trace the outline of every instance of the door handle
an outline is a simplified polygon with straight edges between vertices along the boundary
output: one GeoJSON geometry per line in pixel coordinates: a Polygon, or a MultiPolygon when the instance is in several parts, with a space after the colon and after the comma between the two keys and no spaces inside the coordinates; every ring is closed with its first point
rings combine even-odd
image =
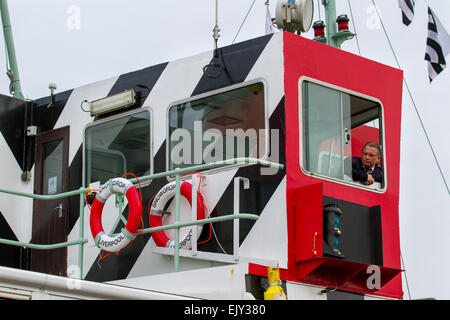
{"type": "Polygon", "coordinates": [[[345,128],[344,131],[345,132],[344,135],[345,133],[344,137],[344,141],[346,145],[350,142],[351,138],[350,131],[348,128],[345,128]]]}
{"type": "Polygon", "coordinates": [[[58,218],[61,218],[62,216],[63,207],[62,203],[60,203],[57,208],[58,210],[58,218]]]}
{"type": "Polygon", "coordinates": [[[58,206],[54,208],[50,211],[50,213],[54,211],[54,210],[58,210],[58,218],[61,218],[62,217],[63,205],[61,202],[59,205],[58,203],[58,206]]]}

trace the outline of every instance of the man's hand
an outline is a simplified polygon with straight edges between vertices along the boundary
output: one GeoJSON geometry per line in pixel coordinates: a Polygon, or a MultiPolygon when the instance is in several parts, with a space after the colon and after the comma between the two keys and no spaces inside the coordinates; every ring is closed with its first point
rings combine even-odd
{"type": "Polygon", "coordinates": [[[368,185],[370,185],[374,183],[375,181],[375,180],[371,174],[368,174],[368,176],[367,181],[366,181],[368,185]]]}

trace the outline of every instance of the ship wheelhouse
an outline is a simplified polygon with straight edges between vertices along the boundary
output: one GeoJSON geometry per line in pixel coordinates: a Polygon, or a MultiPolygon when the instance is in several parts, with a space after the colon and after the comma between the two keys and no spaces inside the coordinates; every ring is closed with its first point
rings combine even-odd
{"type": "MultiPolygon", "coordinates": [[[[216,218],[235,213],[248,213],[257,216],[256,220],[217,221],[198,228],[186,227],[180,229],[180,239],[193,240],[191,248],[179,250],[179,272],[171,272],[176,250],[156,245],[151,233],[138,234],[130,246],[104,259],[89,231],[89,206],[84,207],[84,220],[80,220],[80,200],[75,196],[56,206],[65,222],[57,229],[45,218],[21,225],[18,238],[30,240],[29,234],[56,232],[64,234],[62,241],[77,240],[82,229],[87,242],[82,251],[81,279],[204,297],[190,282],[209,278],[202,270],[209,269],[211,291],[227,282],[229,274],[237,274],[231,285],[233,292],[251,292],[256,298],[261,296],[263,278],[267,276],[267,267],[278,266],[286,293],[295,299],[298,286],[311,286],[319,291],[326,288],[347,292],[393,298],[402,298],[398,210],[402,76],[401,71],[287,32],[281,32],[221,48],[218,59],[209,52],[151,67],[58,94],[50,108],[48,96],[21,107],[31,110],[20,125],[37,128],[39,135],[17,138],[11,135],[7,144],[26,143],[17,162],[34,176],[31,181],[19,183],[46,187],[39,193],[50,194],[89,187],[96,189],[113,178],[128,174],[141,177],[163,172],[238,158],[252,158],[282,164],[283,168],[267,168],[260,164],[232,163],[223,167],[190,172],[182,176],[182,182],[197,183],[205,209],[205,218],[216,218]],[[383,168],[382,181],[369,186],[352,178],[352,157],[361,157],[363,145],[370,140],[382,145],[378,165],[383,168]],[[93,102],[119,94],[132,89],[136,94],[124,109],[93,115],[83,109],[83,101],[93,102]],[[68,145],[47,144],[46,153],[36,152],[34,146],[44,134],[49,138],[42,143],[62,139],[68,145]],[[53,172],[63,160],[67,162],[63,180],[53,172]],[[212,76],[205,71],[205,66],[219,66],[218,75],[212,76]],[[53,135],[64,127],[65,139],[53,135]]],[[[34,250],[22,249],[19,254],[28,258],[14,263],[13,267],[67,276],[69,267],[77,265],[80,254],[78,246],[71,246],[56,255],[49,250],[44,250],[35,266],[34,250]],[[66,270],[53,271],[45,261],[63,264],[66,270]]],[[[150,227],[151,203],[175,177],[148,179],[139,184],[143,203],[142,229],[150,227]]],[[[128,214],[127,198],[105,203],[103,225],[113,233],[121,231],[128,214]]],[[[160,212],[162,224],[174,223],[175,200],[168,203],[160,212]]],[[[180,211],[182,222],[194,218],[192,203],[181,197],[180,211]]],[[[0,197],[0,212],[11,211],[11,206],[0,197]]],[[[24,206],[35,213],[42,207],[30,202],[24,206]]],[[[167,230],[167,237],[174,239],[174,230],[167,230]]],[[[20,224],[11,216],[10,225],[20,224]]],[[[42,239],[42,243],[51,243],[52,239],[42,239]]]]}

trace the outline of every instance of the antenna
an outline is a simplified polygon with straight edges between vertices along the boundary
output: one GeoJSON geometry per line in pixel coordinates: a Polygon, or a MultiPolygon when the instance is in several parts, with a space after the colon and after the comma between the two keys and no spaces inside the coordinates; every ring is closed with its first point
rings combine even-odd
{"type": "Polygon", "coordinates": [[[203,72],[208,78],[213,79],[217,78],[221,76],[222,69],[224,69],[219,61],[221,60],[220,51],[218,48],[218,40],[220,36],[220,29],[218,23],[218,0],[216,0],[215,15],[215,25],[213,29],[214,49],[213,58],[211,62],[207,65],[203,67],[203,72]]]}
{"type": "Polygon", "coordinates": [[[219,31],[220,33],[220,29],[218,25],[218,0],[216,0],[215,17],[215,26],[213,30],[214,48],[215,49],[217,50],[218,46],[218,40],[220,36],[219,31]]]}

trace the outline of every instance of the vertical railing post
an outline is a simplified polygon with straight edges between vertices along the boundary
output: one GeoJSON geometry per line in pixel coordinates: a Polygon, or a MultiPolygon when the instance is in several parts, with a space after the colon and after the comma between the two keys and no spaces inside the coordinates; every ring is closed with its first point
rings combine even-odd
{"type": "MultiPolygon", "coordinates": [[[[79,222],[80,220],[79,229],[79,240],[82,240],[84,237],[84,213],[85,199],[84,194],[85,196],[85,191],[81,191],[85,189],[84,188],[80,188],[81,193],[80,194],[80,213],[79,222]]],[[[79,245],[78,256],[78,264],[80,275],[80,279],[84,278],[83,277],[83,261],[84,247],[84,243],[80,243],[79,245]]]]}
{"type": "MultiPolygon", "coordinates": [[[[191,204],[192,212],[192,220],[195,221],[197,220],[197,193],[200,186],[199,187],[199,182],[200,180],[198,174],[193,174],[192,177],[192,206],[191,204]]],[[[193,256],[197,255],[197,226],[193,226],[192,229],[192,244],[191,248],[192,254],[193,256]]]]}
{"type": "MultiPolygon", "coordinates": [[[[237,177],[234,180],[234,186],[233,207],[233,211],[234,215],[238,215],[240,211],[240,182],[242,181],[244,184],[244,189],[248,189],[250,187],[249,178],[237,177]]],[[[235,261],[239,260],[239,219],[233,219],[233,254],[235,261]]]]}
{"type": "MultiPolygon", "coordinates": [[[[180,228],[178,224],[180,223],[180,187],[181,183],[180,179],[180,175],[177,171],[176,176],[176,184],[175,205],[175,226],[176,224],[175,233],[175,237],[174,258],[174,271],[178,273],[179,267],[179,248],[180,228]]],[[[178,168],[174,170],[178,171],[178,168]]]]}

